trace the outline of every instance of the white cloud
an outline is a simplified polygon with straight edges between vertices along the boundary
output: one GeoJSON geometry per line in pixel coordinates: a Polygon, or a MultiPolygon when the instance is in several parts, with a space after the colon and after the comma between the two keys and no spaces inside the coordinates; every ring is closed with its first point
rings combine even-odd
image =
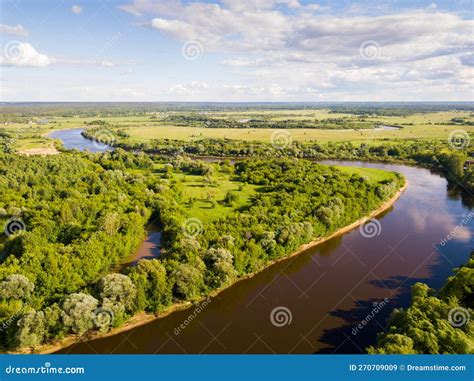
{"type": "Polygon", "coordinates": [[[205,82],[201,81],[193,81],[189,83],[180,84],[176,84],[169,87],[168,92],[169,93],[175,95],[193,95],[201,93],[205,90],[209,89],[209,85],[205,82]]]}
{"type": "MultiPolygon", "coordinates": [[[[269,97],[301,96],[306,97],[310,94],[333,96],[342,93],[365,97],[380,96],[380,89],[386,88],[382,93],[397,97],[413,95],[431,99],[432,94],[457,94],[456,99],[466,97],[472,100],[472,93],[467,89],[473,84],[472,35],[474,22],[455,13],[439,10],[435,3],[421,9],[390,9],[386,7],[370,14],[359,11],[333,12],[316,4],[305,5],[296,0],[281,1],[277,0],[242,1],[224,0],[217,4],[200,1],[189,2],[136,0],[120,9],[149,21],[148,26],[181,43],[188,41],[199,41],[206,54],[218,53],[227,55],[220,63],[241,79],[238,85],[228,84],[228,89],[251,96],[265,91],[269,97]],[[362,45],[372,41],[377,50],[372,58],[360,50],[362,45]]],[[[178,85],[172,90],[177,94],[194,94],[196,90],[178,85]]]]}
{"type": "Polygon", "coordinates": [[[19,36],[24,37],[28,35],[28,31],[21,25],[19,24],[15,26],[13,26],[5,24],[0,24],[0,33],[4,33],[19,36]]]}
{"type": "Polygon", "coordinates": [[[0,58],[0,66],[19,67],[44,67],[56,62],[55,58],[49,57],[47,55],[40,53],[30,44],[17,41],[11,41],[5,45],[3,54],[0,58]]]}
{"type": "Polygon", "coordinates": [[[74,14],[78,14],[82,13],[82,9],[83,10],[81,6],[77,5],[73,5],[71,8],[71,10],[74,14]]]}
{"type": "Polygon", "coordinates": [[[98,66],[110,68],[117,66],[117,64],[109,60],[93,59],[78,59],[60,58],[52,57],[37,51],[30,43],[17,41],[9,41],[4,47],[2,56],[0,56],[0,66],[13,67],[35,67],[40,68],[48,66],[52,64],[73,65],[83,65],[98,66]]]}

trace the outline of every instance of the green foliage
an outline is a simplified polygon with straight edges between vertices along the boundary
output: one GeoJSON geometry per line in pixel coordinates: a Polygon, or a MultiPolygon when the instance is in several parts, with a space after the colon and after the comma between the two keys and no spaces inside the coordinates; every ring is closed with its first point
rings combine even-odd
{"type": "Polygon", "coordinates": [[[26,230],[5,238],[1,246],[0,287],[0,322],[9,328],[0,333],[4,348],[31,346],[71,333],[82,335],[91,330],[103,332],[121,324],[138,310],[157,313],[179,300],[192,301],[230,284],[237,278],[262,269],[272,261],[289,254],[301,245],[354,221],[377,207],[400,187],[402,179],[394,175],[378,180],[364,181],[358,176],[305,160],[285,159],[243,161],[233,165],[228,162],[212,164],[179,157],[168,161],[118,150],[99,155],[72,153],[56,156],[27,158],[9,154],[0,154],[0,219],[19,218],[25,223],[26,230]],[[134,252],[144,236],[144,226],[151,216],[159,221],[162,232],[162,258],[143,261],[119,274],[112,270],[134,252]],[[205,180],[204,194],[207,211],[215,210],[213,217],[203,221],[193,216],[189,207],[189,189],[205,180]],[[191,218],[198,227],[189,231],[182,226],[191,218]],[[212,186],[225,182],[224,190],[212,186]]]}
{"type": "Polygon", "coordinates": [[[75,333],[81,335],[94,327],[94,312],[96,311],[99,301],[90,295],[82,293],[75,293],[66,297],[62,307],[62,312],[61,316],[65,326],[70,328],[75,333]]]}
{"type": "Polygon", "coordinates": [[[183,263],[178,266],[174,272],[173,276],[175,280],[174,293],[180,298],[188,300],[192,300],[196,299],[201,296],[202,291],[204,287],[204,281],[202,268],[197,268],[189,264],[183,263]]]}
{"type": "Polygon", "coordinates": [[[472,289],[474,285],[474,254],[468,263],[457,271],[456,275],[450,278],[437,296],[426,284],[420,283],[415,284],[412,289],[412,303],[407,309],[395,309],[390,316],[388,323],[388,332],[379,334],[377,345],[368,349],[369,353],[383,354],[387,353],[394,354],[418,353],[431,354],[451,353],[455,354],[474,353],[474,324],[472,320],[473,312],[472,289]]]}
{"type": "Polygon", "coordinates": [[[43,340],[46,333],[46,326],[45,315],[43,311],[31,310],[22,315],[22,316],[17,323],[16,342],[19,347],[33,347],[39,345],[43,340]]]}
{"type": "Polygon", "coordinates": [[[172,301],[172,291],[169,283],[167,279],[166,269],[161,262],[155,259],[150,260],[142,260],[135,266],[131,268],[128,275],[131,278],[137,289],[137,310],[146,310],[152,312],[158,312],[169,306],[172,301]]]}

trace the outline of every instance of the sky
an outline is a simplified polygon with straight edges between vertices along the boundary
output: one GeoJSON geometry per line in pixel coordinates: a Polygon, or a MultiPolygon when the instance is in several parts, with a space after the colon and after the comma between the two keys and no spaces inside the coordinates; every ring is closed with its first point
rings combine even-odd
{"type": "Polygon", "coordinates": [[[292,101],[326,102],[341,101],[473,101],[474,65],[473,0],[427,1],[383,1],[223,0],[219,1],[131,0],[25,0],[0,0],[0,101],[19,101],[292,101]]]}

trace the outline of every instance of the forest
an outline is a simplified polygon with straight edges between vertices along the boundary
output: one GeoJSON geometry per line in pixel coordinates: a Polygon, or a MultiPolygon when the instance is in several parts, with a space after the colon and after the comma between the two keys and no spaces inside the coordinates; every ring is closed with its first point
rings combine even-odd
{"type": "Polygon", "coordinates": [[[411,305],[405,309],[395,309],[391,314],[387,323],[388,331],[379,334],[377,346],[368,348],[368,352],[374,354],[411,354],[415,353],[422,354],[439,354],[448,353],[453,354],[474,353],[474,325],[469,318],[469,310],[474,309],[474,251],[467,264],[456,270],[455,275],[449,278],[447,282],[438,293],[423,283],[416,283],[412,288],[412,298],[411,305]]]}
{"type": "Polygon", "coordinates": [[[73,152],[41,157],[27,157],[6,152],[0,153],[0,217],[5,224],[7,235],[2,237],[0,249],[0,334],[3,351],[31,348],[73,334],[80,336],[93,332],[105,332],[124,323],[128,318],[141,311],[157,314],[177,303],[198,300],[292,253],[302,245],[318,237],[323,237],[369,213],[394,194],[405,183],[401,175],[392,173],[380,181],[370,181],[365,177],[305,160],[284,158],[208,163],[178,157],[172,159],[118,150],[97,155],[73,152]],[[145,224],[154,220],[163,232],[162,253],[158,259],[139,261],[138,265],[116,270],[129,254],[135,250],[145,235],[145,224]],[[197,180],[209,191],[209,209],[223,207],[228,212],[203,221],[190,218],[195,200],[184,192],[187,176],[197,180]],[[216,197],[212,191],[224,174],[238,189],[216,197]],[[238,201],[241,194],[251,187],[255,190],[244,203],[238,201]]]}
{"type": "MultiPolygon", "coordinates": [[[[322,160],[326,159],[371,161],[412,164],[423,166],[441,172],[453,186],[459,187],[461,191],[474,192],[474,166],[465,167],[465,163],[473,154],[468,146],[465,150],[454,148],[446,141],[424,139],[390,142],[374,142],[358,144],[351,142],[336,142],[322,143],[294,141],[276,148],[270,143],[250,141],[239,141],[224,139],[201,139],[187,142],[167,139],[153,140],[148,143],[132,143],[122,136],[108,130],[116,135],[115,146],[130,149],[138,149],[147,152],[173,156],[182,154],[198,156],[238,157],[247,157],[252,156],[266,158],[277,157],[292,157],[322,160]]],[[[84,136],[94,139],[103,136],[101,128],[92,128],[83,132],[84,136]]]]}

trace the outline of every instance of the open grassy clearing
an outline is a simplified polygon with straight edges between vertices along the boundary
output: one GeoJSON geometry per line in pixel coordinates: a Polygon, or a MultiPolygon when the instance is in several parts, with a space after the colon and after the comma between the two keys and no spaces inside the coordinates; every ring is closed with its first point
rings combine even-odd
{"type": "MultiPolygon", "coordinates": [[[[251,184],[244,183],[235,179],[233,175],[219,171],[212,176],[212,182],[206,181],[206,177],[199,175],[193,175],[181,172],[174,173],[169,180],[178,183],[178,188],[181,192],[181,203],[184,207],[187,218],[197,218],[204,223],[224,217],[237,210],[243,209],[251,204],[251,198],[258,192],[261,187],[251,184]],[[230,205],[226,203],[225,199],[228,192],[231,192],[236,195],[236,200],[230,205]]],[[[384,181],[390,181],[395,179],[395,173],[373,168],[347,167],[340,166],[332,166],[350,175],[355,174],[366,179],[369,183],[374,184],[384,181]]],[[[157,165],[156,169],[161,170],[164,165],[157,165]]]]}
{"type": "Polygon", "coordinates": [[[182,182],[183,188],[183,193],[182,197],[187,212],[187,216],[200,219],[203,223],[223,217],[236,210],[244,207],[250,204],[249,199],[257,192],[257,187],[253,185],[231,180],[230,175],[221,174],[214,176],[212,186],[203,182],[203,177],[190,175],[179,174],[174,177],[182,182]],[[226,204],[224,200],[228,191],[232,192],[238,197],[232,206],[226,204]]]}
{"type": "Polygon", "coordinates": [[[394,172],[390,172],[374,168],[349,167],[347,166],[333,166],[344,172],[350,174],[354,174],[367,179],[371,183],[376,183],[384,181],[389,181],[393,180],[396,176],[394,172]]]}

